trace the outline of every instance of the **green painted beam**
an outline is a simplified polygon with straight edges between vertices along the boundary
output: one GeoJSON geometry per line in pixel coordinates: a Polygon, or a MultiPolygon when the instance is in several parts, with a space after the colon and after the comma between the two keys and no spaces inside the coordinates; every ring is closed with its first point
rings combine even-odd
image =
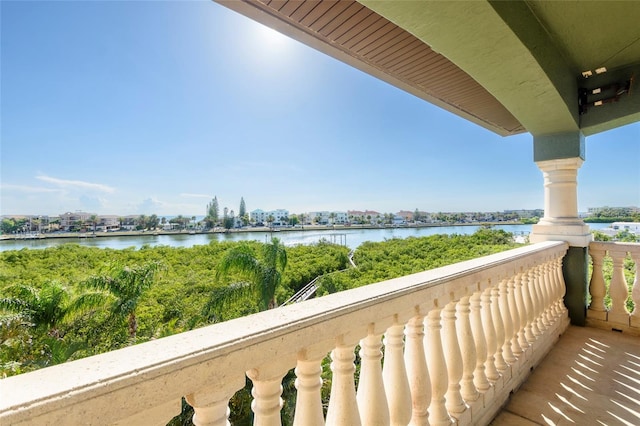
{"type": "Polygon", "coordinates": [[[525,3],[521,2],[454,1],[396,1],[359,0],[361,3],[410,32],[453,62],[486,88],[491,93],[534,135],[558,134],[578,130],[577,83],[575,73],[570,70],[565,59],[557,50],[525,3]]]}
{"type": "Polygon", "coordinates": [[[585,138],[582,133],[577,131],[551,135],[534,136],[534,161],[537,162],[557,159],[574,158],[580,158],[585,161],[585,138]]]}

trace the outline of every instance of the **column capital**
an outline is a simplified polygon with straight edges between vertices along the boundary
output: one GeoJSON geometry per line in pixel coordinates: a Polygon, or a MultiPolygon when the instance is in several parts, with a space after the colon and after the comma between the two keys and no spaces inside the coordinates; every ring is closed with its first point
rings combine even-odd
{"type": "Polygon", "coordinates": [[[544,172],[550,172],[558,170],[576,170],[580,168],[584,162],[583,158],[577,157],[571,158],[553,159],[549,160],[537,161],[536,164],[539,169],[544,172]]]}

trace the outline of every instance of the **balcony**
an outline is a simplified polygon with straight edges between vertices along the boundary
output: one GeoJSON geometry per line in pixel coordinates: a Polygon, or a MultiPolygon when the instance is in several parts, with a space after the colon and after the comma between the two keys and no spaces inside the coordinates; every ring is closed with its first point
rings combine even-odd
{"type": "MultiPolygon", "coordinates": [[[[638,312],[628,313],[625,302],[629,295],[623,281],[622,263],[628,252],[638,265],[640,244],[591,243],[594,267],[588,321],[588,328],[570,326],[563,300],[565,289],[562,268],[568,245],[563,242],[544,242],[319,298],[22,375],[0,380],[0,424],[165,424],[180,412],[182,396],[194,407],[196,425],[228,425],[228,401],[244,385],[247,376],[252,382],[254,425],[281,425],[282,379],[293,368],[297,377],[294,425],[399,425],[490,424],[508,424],[514,417],[526,424],[541,424],[547,419],[567,419],[583,425],[578,416],[591,416],[595,408],[628,425],[638,421],[640,368],[638,312]],[[331,389],[328,406],[322,406],[322,361],[328,354],[331,358],[331,389]],[[601,266],[604,255],[612,255],[614,267],[609,304],[601,266]],[[615,394],[602,396],[602,388],[615,394]],[[507,409],[496,417],[508,401],[507,409]]],[[[632,296],[635,307],[640,299],[637,275],[632,296]]]]}

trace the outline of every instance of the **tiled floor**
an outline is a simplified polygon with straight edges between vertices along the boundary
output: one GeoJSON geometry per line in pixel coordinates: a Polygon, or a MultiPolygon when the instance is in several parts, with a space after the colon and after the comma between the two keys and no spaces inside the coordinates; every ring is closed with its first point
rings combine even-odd
{"type": "Polygon", "coordinates": [[[604,331],[593,328],[570,326],[554,348],[517,392],[511,398],[508,404],[491,424],[492,426],[573,425],[640,425],[640,338],[613,331],[604,331]]]}

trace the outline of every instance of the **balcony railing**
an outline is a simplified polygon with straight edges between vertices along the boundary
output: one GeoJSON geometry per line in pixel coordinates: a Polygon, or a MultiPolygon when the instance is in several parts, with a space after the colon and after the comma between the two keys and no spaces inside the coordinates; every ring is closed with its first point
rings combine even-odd
{"type": "Polygon", "coordinates": [[[487,424],[567,328],[569,320],[562,301],[565,290],[561,269],[567,243],[544,242],[303,302],[99,355],[0,380],[0,424],[164,424],[180,412],[182,395],[194,408],[195,425],[228,425],[228,403],[233,394],[245,385],[245,376],[252,381],[254,425],[280,425],[282,378],[295,367],[297,389],[294,425],[411,425],[428,424],[487,424]],[[322,360],[331,353],[331,390],[327,408],[321,400],[322,360]]]}
{"type": "Polygon", "coordinates": [[[592,242],[589,246],[589,253],[591,257],[593,266],[589,289],[591,299],[587,313],[587,325],[600,328],[620,330],[640,335],[640,243],[628,243],[592,242]],[[635,274],[633,283],[630,289],[625,278],[624,267],[625,262],[635,262],[635,274]],[[612,262],[612,272],[610,280],[604,280],[603,265],[607,258],[612,262]],[[631,300],[633,308],[630,310],[627,304],[627,300],[631,300]]]}

